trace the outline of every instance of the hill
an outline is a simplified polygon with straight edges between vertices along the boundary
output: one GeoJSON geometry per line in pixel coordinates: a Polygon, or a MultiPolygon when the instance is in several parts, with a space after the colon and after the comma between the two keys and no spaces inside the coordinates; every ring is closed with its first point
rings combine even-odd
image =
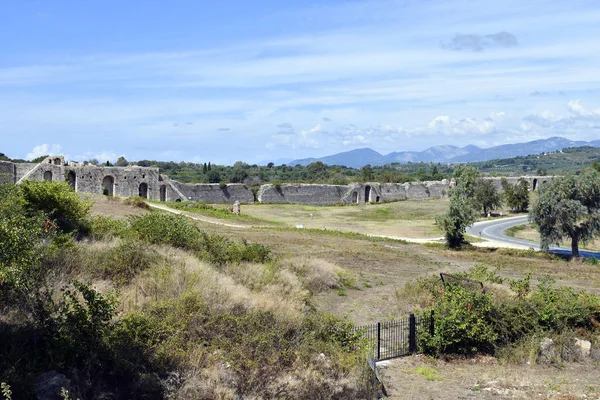
{"type": "Polygon", "coordinates": [[[503,159],[555,151],[571,147],[589,146],[600,147],[600,140],[588,142],[584,141],[573,141],[560,137],[551,137],[551,138],[522,143],[501,145],[483,149],[473,145],[468,145],[464,147],[459,147],[451,145],[444,145],[431,147],[421,152],[410,151],[402,152],[394,152],[383,155],[369,148],[358,149],[319,158],[308,158],[291,161],[287,165],[307,165],[316,161],[320,161],[328,165],[337,165],[355,168],[359,168],[367,164],[374,166],[379,166],[391,163],[425,162],[444,163],[480,162],[495,159],[503,159]]]}

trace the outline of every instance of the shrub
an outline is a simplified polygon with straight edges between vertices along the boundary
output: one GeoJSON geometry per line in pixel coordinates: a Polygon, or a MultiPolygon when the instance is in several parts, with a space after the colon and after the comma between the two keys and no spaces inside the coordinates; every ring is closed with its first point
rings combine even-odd
{"type": "Polygon", "coordinates": [[[168,244],[174,247],[192,250],[197,249],[202,238],[202,232],[196,227],[189,222],[188,218],[180,215],[176,215],[168,213],[151,213],[141,216],[129,216],[130,229],[133,235],[139,239],[154,244],[168,244]]]}
{"type": "Polygon", "coordinates": [[[25,181],[21,186],[27,209],[30,215],[34,215],[38,212],[42,212],[49,218],[54,221],[60,233],[73,233],[79,231],[87,232],[87,221],[91,207],[91,202],[83,200],[74,192],[69,184],[65,182],[49,181],[25,181]]]}
{"type": "Polygon", "coordinates": [[[426,352],[433,354],[446,353],[473,354],[480,351],[489,352],[493,349],[492,344],[497,340],[497,334],[494,330],[489,317],[493,308],[493,303],[491,295],[476,292],[453,285],[447,285],[443,293],[439,298],[433,309],[435,313],[435,330],[433,336],[426,330],[420,331],[420,342],[426,352]]]}
{"type": "Polygon", "coordinates": [[[124,200],[125,204],[144,209],[150,209],[150,207],[146,201],[147,200],[139,196],[135,196],[133,197],[129,197],[124,200]]]}
{"type": "Polygon", "coordinates": [[[122,220],[110,217],[111,216],[93,216],[89,222],[89,236],[94,239],[109,239],[124,236],[128,228],[128,224],[127,221],[122,220]]]}
{"type": "Polygon", "coordinates": [[[158,253],[141,241],[127,239],[122,241],[115,247],[106,249],[102,255],[100,260],[97,261],[102,277],[110,279],[118,285],[123,285],[128,283],[134,278],[136,274],[151,267],[159,257],[158,253]]]}

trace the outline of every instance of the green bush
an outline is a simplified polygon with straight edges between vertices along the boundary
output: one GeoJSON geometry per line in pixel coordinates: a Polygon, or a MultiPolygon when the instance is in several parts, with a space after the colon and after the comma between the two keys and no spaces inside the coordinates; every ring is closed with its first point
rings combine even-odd
{"type": "Polygon", "coordinates": [[[168,213],[157,212],[148,214],[141,216],[129,216],[130,229],[135,238],[154,244],[168,244],[174,247],[190,250],[195,250],[199,248],[202,240],[202,233],[196,226],[192,225],[187,217],[168,213]]]}
{"type": "Polygon", "coordinates": [[[436,354],[445,353],[472,354],[479,352],[492,352],[492,344],[497,340],[497,335],[489,318],[494,305],[491,294],[484,294],[453,285],[447,285],[443,293],[439,298],[433,309],[435,313],[435,328],[433,336],[428,330],[422,330],[419,337],[421,345],[426,353],[436,354]]]}
{"type": "Polygon", "coordinates": [[[264,262],[270,259],[270,248],[260,244],[250,244],[244,240],[236,242],[219,235],[210,235],[200,230],[184,216],[162,213],[151,213],[143,216],[130,216],[130,223],[133,236],[141,240],[155,244],[161,243],[195,252],[198,257],[218,265],[229,263],[236,263],[244,261],[255,262],[264,262]]]}
{"type": "Polygon", "coordinates": [[[146,201],[146,199],[139,196],[132,196],[134,197],[129,197],[124,200],[125,204],[144,209],[150,209],[150,207],[146,201]]]}
{"type": "Polygon", "coordinates": [[[126,234],[128,227],[127,221],[110,217],[111,216],[93,216],[89,222],[89,236],[93,239],[98,240],[115,238],[124,236],[126,234]]]}
{"type": "Polygon", "coordinates": [[[136,274],[151,267],[159,258],[158,253],[143,242],[133,239],[125,239],[113,248],[110,248],[104,251],[97,263],[101,277],[110,279],[118,285],[123,285],[127,284],[134,278],[136,274]]]}
{"type": "Polygon", "coordinates": [[[85,233],[87,230],[87,221],[91,207],[91,203],[83,200],[74,192],[69,184],[65,182],[49,181],[24,181],[21,188],[29,215],[36,215],[36,213],[41,212],[54,222],[57,228],[60,233],[75,233],[79,231],[85,233]]]}

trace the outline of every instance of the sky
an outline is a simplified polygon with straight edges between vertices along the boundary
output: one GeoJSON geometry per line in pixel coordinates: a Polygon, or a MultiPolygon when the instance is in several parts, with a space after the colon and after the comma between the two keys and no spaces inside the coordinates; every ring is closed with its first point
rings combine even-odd
{"type": "Polygon", "coordinates": [[[545,0],[363,0],[359,1],[263,0],[100,0],[0,0],[0,151],[14,158],[32,158],[45,154],[64,154],[69,160],[114,160],[121,155],[130,160],[148,159],[232,164],[237,160],[253,163],[322,156],[367,146],[384,154],[396,151],[419,151],[435,145],[476,145],[482,147],[560,136],[575,140],[600,139],[600,2],[596,0],[549,1],[545,0]]]}

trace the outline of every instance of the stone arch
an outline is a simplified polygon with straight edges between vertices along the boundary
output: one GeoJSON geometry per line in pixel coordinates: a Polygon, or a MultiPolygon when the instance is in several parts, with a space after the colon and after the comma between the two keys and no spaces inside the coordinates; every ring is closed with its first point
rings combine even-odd
{"type": "Polygon", "coordinates": [[[183,201],[179,198],[175,200],[175,202],[179,202],[183,201]]]}
{"type": "Polygon", "coordinates": [[[365,188],[365,197],[364,199],[365,203],[370,202],[371,192],[371,188],[368,184],[365,188]]]}
{"type": "Polygon", "coordinates": [[[54,161],[54,165],[61,165],[61,159],[59,158],[55,158],[54,161]]]}
{"type": "Polygon", "coordinates": [[[104,177],[102,182],[103,194],[107,196],[114,196],[115,188],[115,181],[113,176],[108,175],[104,177]]]}
{"type": "Polygon", "coordinates": [[[538,183],[537,179],[533,179],[532,186],[532,191],[535,191],[537,187],[537,181],[538,183]]]}
{"type": "Polygon", "coordinates": [[[53,175],[51,171],[45,171],[43,177],[44,180],[47,181],[52,181],[53,175]]]}
{"type": "Polygon", "coordinates": [[[73,189],[75,191],[77,191],[77,178],[76,174],[73,170],[69,170],[69,171],[67,174],[66,180],[73,189]]]}
{"type": "Polygon", "coordinates": [[[380,202],[380,196],[376,196],[376,198],[375,202],[378,203],[380,202]]]}
{"type": "Polygon", "coordinates": [[[358,201],[358,192],[354,191],[352,194],[352,202],[354,203],[358,203],[359,199],[358,201]]]}
{"type": "Polygon", "coordinates": [[[144,182],[139,184],[139,196],[143,198],[148,198],[148,184],[144,182]]]}
{"type": "Polygon", "coordinates": [[[160,188],[160,200],[161,202],[165,202],[166,201],[166,197],[167,191],[166,185],[161,185],[160,188]]]}

